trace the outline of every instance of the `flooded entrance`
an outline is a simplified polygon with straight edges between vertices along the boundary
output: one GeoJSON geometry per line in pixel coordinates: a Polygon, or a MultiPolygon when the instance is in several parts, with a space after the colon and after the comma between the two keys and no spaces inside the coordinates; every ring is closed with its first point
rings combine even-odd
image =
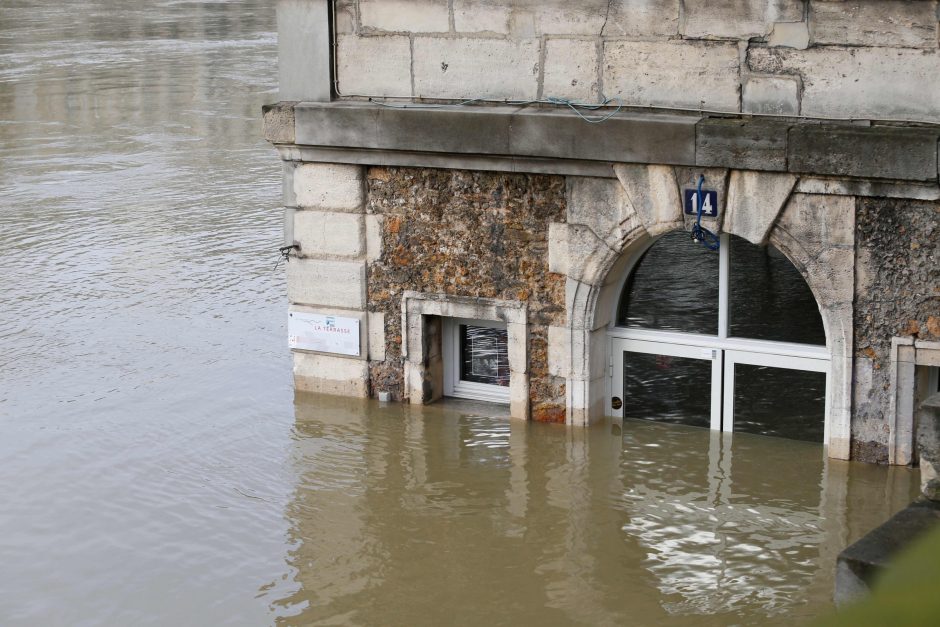
{"type": "Polygon", "coordinates": [[[916,488],[910,471],[823,460],[821,445],[752,436],[630,421],[584,429],[510,422],[490,406],[410,407],[292,395],[282,268],[272,272],[281,237],[280,163],[260,135],[260,106],[276,99],[274,3],[263,0],[236,2],[11,0],[0,7],[0,477],[0,621],[3,625],[440,624],[713,624],[796,621],[829,609],[835,554],[905,504],[916,488]]]}
{"type": "Polygon", "coordinates": [[[281,603],[297,613],[296,622],[360,624],[675,624],[679,625],[794,624],[831,610],[835,558],[840,549],[907,503],[916,491],[911,471],[825,459],[822,445],[747,434],[734,434],[635,420],[584,428],[512,421],[492,414],[493,406],[452,403],[415,407],[298,396],[294,465],[300,480],[286,511],[292,522],[288,561],[296,570],[299,588],[281,603]]]}

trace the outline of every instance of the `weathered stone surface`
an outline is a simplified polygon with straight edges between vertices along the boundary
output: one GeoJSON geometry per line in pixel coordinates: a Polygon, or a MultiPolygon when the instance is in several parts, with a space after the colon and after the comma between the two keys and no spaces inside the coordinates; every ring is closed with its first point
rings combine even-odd
{"type": "Polygon", "coordinates": [[[723,225],[723,231],[742,237],[757,245],[765,245],[771,229],[796,184],[797,177],[789,174],[766,173],[747,171],[733,171],[730,176],[728,197],[723,225]]]}
{"type": "MultiPolygon", "coordinates": [[[[585,226],[595,235],[599,242],[617,250],[627,235],[641,226],[630,200],[622,185],[616,179],[581,177],[568,177],[567,182],[567,203],[568,209],[567,222],[572,225],[576,224],[585,226]]],[[[569,244],[572,237],[569,233],[569,244]]]]}
{"type": "Polygon", "coordinates": [[[671,230],[681,229],[683,225],[683,206],[673,167],[651,165],[617,164],[614,169],[640,224],[651,236],[655,237],[671,230]]]}
{"type": "Polygon", "coordinates": [[[284,207],[283,222],[283,230],[284,228],[282,244],[284,246],[291,246],[295,244],[293,229],[294,227],[294,215],[297,211],[294,207],[286,206],[284,207]]]}
{"type": "Polygon", "coordinates": [[[366,214],[365,219],[366,243],[366,260],[371,262],[379,259],[382,255],[382,216],[371,214],[366,214]]]}
{"type": "Polygon", "coordinates": [[[385,348],[386,344],[385,331],[385,314],[381,312],[368,312],[368,359],[371,361],[385,361],[385,348]]]}
{"type": "Polygon", "coordinates": [[[365,231],[364,216],[357,214],[316,211],[295,211],[293,228],[294,242],[300,247],[296,254],[302,257],[357,257],[363,254],[365,247],[365,231]]]}
{"type": "Polygon", "coordinates": [[[565,275],[568,271],[568,225],[564,223],[551,223],[549,226],[548,239],[548,267],[550,272],[565,275]]]}
{"type": "MultiPolygon", "coordinates": [[[[282,203],[285,208],[296,208],[297,204],[296,197],[294,190],[294,184],[293,175],[297,164],[290,161],[282,161],[282,203]]],[[[292,221],[290,225],[285,224],[285,229],[289,228],[293,229],[292,221]]]]}
{"type": "Polygon", "coordinates": [[[536,39],[510,40],[499,39],[415,37],[414,42],[414,92],[416,97],[461,99],[474,98],[501,99],[535,99],[538,92],[539,60],[540,42],[536,39]]]}
{"type": "Polygon", "coordinates": [[[936,105],[940,98],[940,56],[936,50],[929,51],[909,49],[816,47],[803,50],[765,47],[750,45],[747,57],[750,70],[761,73],[800,75],[803,85],[801,110],[803,115],[819,117],[840,117],[862,119],[910,119],[940,122],[940,112],[936,105]]]}
{"type": "Polygon", "coordinates": [[[356,18],[358,0],[334,0],[333,4],[335,17],[333,28],[335,34],[351,34],[355,32],[357,28],[356,18]]]}
{"type": "Polygon", "coordinates": [[[850,0],[843,2],[811,2],[810,7],[814,43],[822,44],[869,46],[912,47],[935,49],[937,45],[937,28],[938,22],[936,3],[931,1],[865,0],[850,0]]]}
{"type": "Polygon", "coordinates": [[[748,113],[798,116],[800,106],[798,93],[799,87],[796,78],[785,78],[751,77],[743,84],[742,105],[743,111],[748,113]]]}
{"type": "Polygon", "coordinates": [[[789,127],[787,123],[776,120],[705,118],[696,125],[696,165],[709,167],[725,167],[739,169],[785,171],[787,164],[787,132],[789,127]]]}
{"type": "Polygon", "coordinates": [[[329,101],[332,93],[331,76],[331,47],[329,21],[330,9],[328,0],[277,0],[278,56],[278,80],[279,98],[283,101],[302,100],[329,101]]]}
{"type": "Polygon", "coordinates": [[[354,397],[368,397],[369,381],[368,376],[369,370],[368,363],[363,360],[311,353],[293,352],[293,372],[295,389],[299,391],[354,397]]]}
{"type": "Polygon", "coordinates": [[[612,38],[631,37],[666,37],[678,35],[680,6],[679,0],[612,0],[609,4],[609,12],[601,35],[612,38]]]}
{"type": "Polygon", "coordinates": [[[828,175],[843,175],[861,177],[874,177],[921,181],[936,180],[938,168],[937,157],[937,144],[940,133],[936,129],[923,128],[821,126],[808,125],[794,127],[789,131],[788,144],[789,171],[828,175]]]}
{"type": "Polygon", "coordinates": [[[291,303],[355,309],[365,309],[365,262],[320,260],[297,258],[291,260],[287,265],[287,295],[291,303]]]}
{"type": "Polygon", "coordinates": [[[830,194],[850,196],[862,196],[913,199],[914,200],[940,200],[940,187],[936,184],[900,183],[885,181],[812,177],[804,176],[799,179],[796,191],[801,193],[818,194],[830,194]]]}
{"type": "MultiPolygon", "coordinates": [[[[518,170],[603,176],[608,165],[599,162],[652,163],[786,172],[789,157],[790,171],[822,176],[849,176],[929,182],[936,188],[938,155],[937,144],[940,131],[926,126],[893,126],[823,125],[798,121],[704,117],[694,114],[620,113],[600,124],[589,124],[568,109],[559,107],[471,106],[437,109],[397,109],[356,102],[327,103],[297,103],[294,108],[296,142],[301,146],[281,146],[282,159],[327,160],[362,163],[390,162],[400,164],[498,170],[518,170]],[[366,153],[362,149],[403,152],[399,155],[366,153]]],[[[865,182],[874,194],[891,195],[896,183],[865,182]]]]}
{"type": "Polygon", "coordinates": [[[362,28],[386,31],[431,32],[445,32],[449,30],[449,13],[447,0],[359,0],[359,10],[362,28]]]}
{"type": "Polygon", "coordinates": [[[779,22],[775,24],[771,33],[768,39],[768,44],[772,47],[788,47],[802,50],[808,48],[810,41],[809,27],[808,22],[779,22]]]}
{"type": "Polygon", "coordinates": [[[659,114],[650,116],[623,113],[600,124],[589,124],[569,111],[560,109],[548,109],[539,111],[525,110],[513,115],[511,122],[510,151],[516,155],[648,163],[693,164],[695,159],[695,127],[697,117],[659,114]]]}
{"type": "Polygon", "coordinates": [[[273,104],[264,105],[262,109],[263,119],[263,131],[265,140],[275,144],[293,144],[295,135],[294,102],[281,102],[273,104]]]}
{"type": "Polygon", "coordinates": [[[592,103],[598,100],[597,83],[598,53],[596,41],[590,40],[559,39],[550,39],[545,42],[546,49],[542,96],[547,97],[558,97],[592,103]]]}
{"type": "Polygon", "coordinates": [[[454,15],[455,31],[462,33],[472,33],[487,32],[499,34],[508,34],[511,8],[503,3],[482,0],[454,0],[454,15]]]}
{"type": "Polygon", "coordinates": [[[294,197],[298,207],[317,209],[331,211],[359,213],[363,211],[364,197],[363,169],[359,166],[332,164],[303,163],[295,167],[293,173],[293,181],[294,197]]]}
{"type": "Polygon", "coordinates": [[[553,326],[549,326],[547,331],[548,351],[548,370],[551,375],[559,377],[566,377],[570,375],[571,331],[567,327],[553,326]]]}
{"type": "Polygon", "coordinates": [[[551,374],[548,367],[548,325],[530,325],[529,344],[530,354],[528,388],[529,402],[532,420],[539,422],[564,423],[566,419],[565,398],[565,379],[551,374]]]}
{"type": "Polygon", "coordinates": [[[567,255],[567,277],[577,280],[585,284],[598,285],[602,283],[605,277],[605,270],[612,258],[616,257],[618,253],[597,236],[588,226],[577,224],[569,224],[566,243],[567,255]]]}
{"type": "Polygon", "coordinates": [[[329,106],[299,104],[295,109],[297,142],[315,145],[457,153],[462,154],[511,154],[511,143],[512,115],[521,110],[516,107],[471,106],[437,109],[379,107],[357,103],[337,103],[329,106]]]}
{"type": "MultiPolygon", "coordinates": [[[[778,226],[785,229],[806,248],[829,247],[851,247],[854,242],[855,199],[851,197],[799,194],[793,194],[787,204],[786,209],[778,220],[778,226]]],[[[784,185],[786,179],[781,179],[784,185]]],[[[783,189],[777,192],[782,194],[783,189]]]]}
{"type": "Polygon", "coordinates": [[[681,32],[685,37],[746,39],[770,33],[775,22],[800,22],[803,18],[803,1],[797,0],[685,0],[685,18],[681,32]]]}
{"type": "Polygon", "coordinates": [[[467,297],[493,298],[526,304],[529,337],[528,358],[530,407],[533,417],[540,416],[542,407],[564,403],[564,382],[547,373],[547,326],[564,324],[564,277],[548,271],[548,224],[564,222],[566,209],[564,179],[560,177],[404,168],[369,168],[369,212],[382,216],[383,257],[369,264],[369,311],[385,313],[386,359],[383,366],[372,365],[373,388],[390,390],[401,399],[403,382],[401,312],[402,295],[407,291],[467,297]]]}
{"type": "Polygon", "coordinates": [[[650,105],[728,111],[739,111],[739,57],[736,43],[692,41],[647,42],[608,41],[604,45],[603,80],[605,94],[610,97],[620,97],[626,105],[646,106],[650,105]]]}
{"type": "Polygon", "coordinates": [[[339,35],[337,39],[337,62],[338,90],[341,95],[404,97],[411,97],[411,45],[409,37],[396,35],[368,37],[361,37],[350,35],[339,35]]]}
{"type": "Polygon", "coordinates": [[[522,36],[532,28],[536,35],[596,35],[600,33],[607,13],[608,0],[581,0],[576,3],[565,0],[523,0],[514,2],[512,22],[513,33],[522,36]]]}
{"type": "Polygon", "coordinates": [[[940,309],[940,275],[937,271],[940,240],[940,203],[890,199],[862,198],[857,201],[856,232],[855,343],[856,371],[853,437],[859,444],[852,454],[865,461],[887,461],[887,423],[885,415],[890,405],[890,383],[891,337],[940,340],[940,328],[928,322],[940,309]],[[870,365],[867,373],[858,370],[866,359],[870,365]]]}

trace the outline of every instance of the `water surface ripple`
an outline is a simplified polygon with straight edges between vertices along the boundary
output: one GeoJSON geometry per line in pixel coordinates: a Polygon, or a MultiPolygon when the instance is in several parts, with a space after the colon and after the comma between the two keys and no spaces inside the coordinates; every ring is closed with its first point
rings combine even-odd
{"type": "Polygon", "coordinates": [[[834,554],[903,505],[914,487],[910,473],[825,460],[819,446],[645,423],[605,424],[587,430],[509,422],[498,408],[468,404],[419,408],[292,394],[286,340],[283,270],[272,272],[280,236],[280,164],[260,135],[260,106],[277,98],[273,1],[0,0],[0,492],[0,621],[3,625],[526,624],[791,624],[829,609],[834,554]]]}

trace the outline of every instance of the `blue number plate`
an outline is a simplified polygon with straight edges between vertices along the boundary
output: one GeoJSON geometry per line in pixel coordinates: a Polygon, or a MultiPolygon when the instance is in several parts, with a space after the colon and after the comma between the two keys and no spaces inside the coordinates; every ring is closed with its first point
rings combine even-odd
{"type": "MultiPolygon", "coordinates": [[[[702,196],[703,200],[702,217],[717,217],[718,213],[718,200],[717,191],[702,189],[702,196]]],[[[690,215],[697,215],[698,210],[697,203],[697,189],[684,189],[684,202],[685,214],[690,215]]]]}

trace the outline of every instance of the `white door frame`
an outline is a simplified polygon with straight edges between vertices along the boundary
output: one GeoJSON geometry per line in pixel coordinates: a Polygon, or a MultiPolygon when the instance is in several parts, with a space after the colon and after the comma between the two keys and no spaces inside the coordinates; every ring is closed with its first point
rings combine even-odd
{"type": "MultiPolygon", "coordinates": [[[[615,326],[616,313],[610,318],[614,321],[608,331],[608,362],[609,366],[608,393],[605,403],[608,416],[623,418],[623,409],[615,410],[611,401],[614,396],[623,397],[623,352],[635,352],[712,360],[711,397],[712,413],[710,423],[713,430],[733,431],[734,365],[738,363],[821,372],[826,372],[826,388],[824,442],[828,447],[830,434],[831,356],[828,346],[729,337],[730,237],[723,233],[719,253],[719,266],[718,327],[716,335],[622,327],[615,326]]],[[[633,257],[631,265],[623,277],[620,288],[621,297],[628,278],[644,251],[639,251],[633,257]]],[[[618,307],[619,299],[613,305],[618,307]]]]}
{"type": "MultiPolygon", "coordinates": [[[[611,394],[623,397],[623,352],[633,352],[703,360],[712,362],[711,377],[708,384],[711,395],[710,404],[710,427],[718,431],[721,427],[721,393],[715,393],[716,389],[720,391],[722,372],[721,359],[719,350],[690,345],[661,342],[615,338],[611,340],[612,354],[620,357],[613,360],[612,369],[613,381],[619,381],[619,394],[611,394]]],[[[614,410],[608,398],[609,409],[615,417],[623,418],[623,407],[614,410]]]]}

